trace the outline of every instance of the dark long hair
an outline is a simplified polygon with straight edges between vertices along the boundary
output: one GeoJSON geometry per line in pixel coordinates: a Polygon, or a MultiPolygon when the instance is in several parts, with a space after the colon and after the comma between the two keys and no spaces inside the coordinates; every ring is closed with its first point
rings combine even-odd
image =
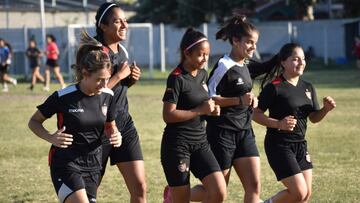
{"type": "Polygon", "coordinates": [[[302,48],[299,44],[295,43],[288,43],[284,45],[283,45],[278,54],[277,55],[277,62],[274,68],[273,68],[268,72],[265,75],[261,80],[261,87],[260,85],[261,90],[269,83],[277,77],[281,75],[283,71],[283,66],[282,68],[281,62],[286,60],[286,59],[292,55],[295,48],[302,48]]]}
{"type": "Polygon", "coordinates": [[[97,71],[105,68],[111,70],[111,63],[108,54],[103,51],[103,47],[101,43],[95,39],[89,36],[87,32],[84,29],[81,33],[80,47],[78,50],[76,57],[76,64],[72,65],[72,67],[75,71],[76,79],[77,83],[83,79],[83,71],[84,69],[89,73],[91,74],[97,71]]]}
{"type": "Polygon", "coordinates": [[[260,33],[254,25],[250,23],[245,21],[247,16],[243,15],[236,15],[232,17],[232,18],[225,22],[225,23],[216,34],[216,39],[221,39],[225,41],[228,40],[232,46],[233,42],[232,38],[235,37],[240,40],[241,40],[242,37],[247,37],[252,36],[250,35],[254,32],[260,33]]]}
{"type": "Polygon", "coordinates": [[[181,59],[181,64],[185,59],[185,57],[184,52],[187,51],[191,53],[194,50],[203,42],[201,41],[201,42],[198,41],[203,39],[205,40],[203,41],[207,41],[207,39],[205,35],[201,32],[194,29],[190,27],[185,32],[182,38],[180,45],[181,59]],[[199,42],[200,43],[198,43],[195,42],[199,42]]]}

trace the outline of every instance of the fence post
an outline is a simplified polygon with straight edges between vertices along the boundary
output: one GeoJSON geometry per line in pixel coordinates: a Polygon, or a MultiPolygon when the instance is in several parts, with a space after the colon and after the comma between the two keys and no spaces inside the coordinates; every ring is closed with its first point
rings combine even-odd
{"type": "Polygon", "coordinates": [[[28,37],[28,29],[26,25],[23,27],[24,39],[24,47],[25,53],[24,51],[25,64],[24,62],[25,66],[25,79],[28,79],[29,77],[28,78],[29,74],[29,63],[26,51],[27,51],[28,37]]]}
{"type": "Polygon", "coordinates": [[[165,72],[166,70],[166,63],[165,58],[166,60],[165,41],[165,34],[164,23],[160,23],[160,47],[161,63],[161,72],[165,72]]]}

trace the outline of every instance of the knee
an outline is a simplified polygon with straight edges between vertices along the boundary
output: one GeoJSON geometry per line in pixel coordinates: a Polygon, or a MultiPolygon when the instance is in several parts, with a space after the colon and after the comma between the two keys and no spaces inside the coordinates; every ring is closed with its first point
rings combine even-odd
{"type": "Polygon", "coordinates": [[[145,182],[138,182],[130,191],[131,195],[134,196],[141,197],[145,197],[147,192],[147,186],[145,182]]]}
{"type": "Polygon", "coordinates": [[[227,197],[227,193],[226,188],[219,188],[215,190],[216,191],[210,192],[208,193],[209,199],[213,202],[223,202],[225,201],[227,197]]]}
{"type": "Polygon", "coordinates": [[[244,189],[246,193],[258,194],[258,195],[260,194],[261,186],[260,182],[261,181],[257,180],[250,183],[251,184],[244,185],[244,189]]]}
{"type": "Polygon", "coordinates": [[[308,189],[307,194],[304,200],[304,202],[308,202],[312,193],[311,189],[308,189]]]}
{"type": "Polygon", "coordinates": [[[293,192],[292,194],[293,198],[296,202],[302,202],[306,201],[307,195],[308,197],[308,192],[307,188],[302,188],[298,190],[293,192]]]}

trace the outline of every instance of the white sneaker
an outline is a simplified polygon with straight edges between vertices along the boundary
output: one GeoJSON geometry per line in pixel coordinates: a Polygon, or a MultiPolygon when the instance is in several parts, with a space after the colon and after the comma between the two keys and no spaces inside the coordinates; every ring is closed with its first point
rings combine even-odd
{"type": "Polygon", "coordinates": [[[43,86],[43,91],[49,92],[50,91],[50,87],[46,86],[44,88],[43,86]]]}
{"type": "Polygon", "coordinates": [[[8,92],[9,91],[8,88],[4,88],[3,87],[2,92],[8,92]]]}
{"type": "Polygon", "coordinates": [[[18,85],[17,84],[17,79],[12,79],[12,81],[11,81],[14,86],[18,85]]]}

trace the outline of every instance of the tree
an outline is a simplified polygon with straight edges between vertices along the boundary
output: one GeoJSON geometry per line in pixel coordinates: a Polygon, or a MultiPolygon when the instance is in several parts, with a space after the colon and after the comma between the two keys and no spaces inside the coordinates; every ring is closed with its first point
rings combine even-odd
{"type": "Polygon", "coordinates": [[[139,6],[136,10],[138,15],[129,20],[133,22],[172,23],[180,27],[192,26],[196,27],[205,22],[210,22],[214,21],[223,22],[225,18],[231,16],[234,10],[241,8],[253,9],[255,5],[254,0],[224,0],[220,1],[216,0],[139,0],[139,6]]]}

